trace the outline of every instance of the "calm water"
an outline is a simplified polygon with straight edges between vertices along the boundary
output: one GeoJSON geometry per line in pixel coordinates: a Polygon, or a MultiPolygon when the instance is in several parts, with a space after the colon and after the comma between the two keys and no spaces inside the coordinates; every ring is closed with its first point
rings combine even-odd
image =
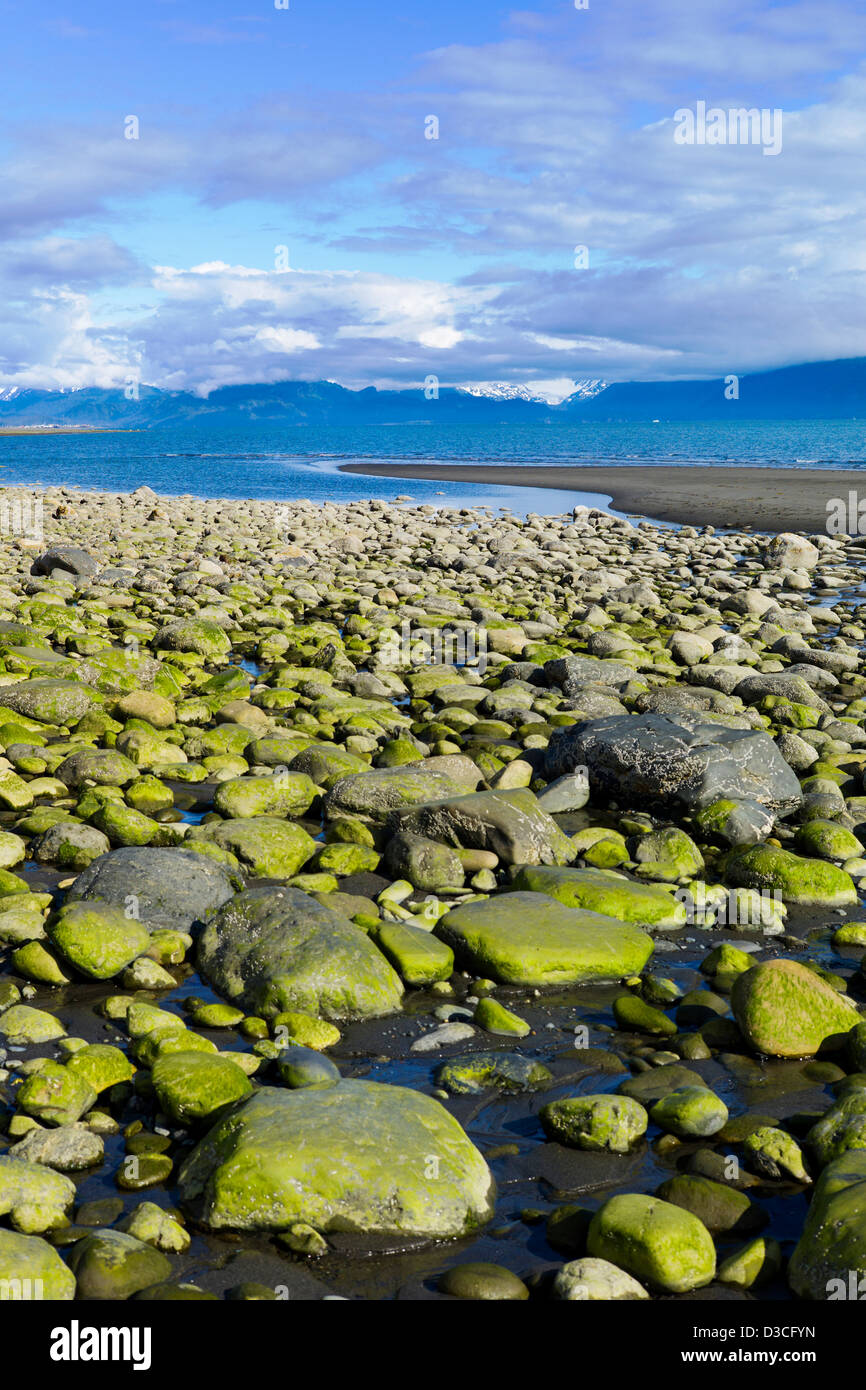
{"type": "Polygon", "coordinates": [[[446,462],[522,464],[690,464],[790,467],[866,467],[866,422],[757,422],[693,424],[568,424],[472,428],[419,425],[331,428],[258,422],[239,428],[171,426],[142,432],[45,436],[0,436],[0,482],[33,485],[69,485],[123,492],[145,484],[163,494],[333,501],[411,494],[416,501],[446,500],[452,503],[509,505],[518,510],[560,511],[580,500],[576,494],[411,479],[402,487],[399,481],[338,473],[339,464],[350,462],[446,462]]]}

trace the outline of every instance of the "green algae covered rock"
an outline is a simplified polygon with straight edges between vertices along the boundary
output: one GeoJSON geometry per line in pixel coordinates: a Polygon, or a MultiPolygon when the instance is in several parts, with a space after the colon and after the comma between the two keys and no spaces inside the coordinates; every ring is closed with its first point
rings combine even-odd
{"type": "Polygon", "coordinates": [[[597,868],[574,869],[532,865],[521,868],[512,884],[514,890],[548,894],[568,907],[585,909],[626,922],[671,928],[683,925],[686,920],[686,907],[667,891],[652,884],[634,882],[620,874],[597,868]]]}
{"type": "Polygon", "coordinates": [[[554,1101],[543,1107],[539,1115],[547,1137],[569,1146],[590,1151],[605,1151],[622,1154],[627,1153],[635,1146],[646,1132],[648,1121],[647,1111],[638,1101],[622,1096],[602,1094],[570,1098],[554,1101]]]}
{"type": "Polygon", "coordinates": [[[62,726],[72,726],[100,702],[96,692],[78,681],[47,679],[36,679],[22,681],[4,688],[4,705],[17,713],[37,720],[41,723],[62,726]]]}
{"type": "Polygon", "coordinates": [[[0,1229],[0,1299],[7,1301],[70,1301],[75,1298],[76,1288],[75,1276],[55,1249],[46,1240],[0,1229]]]}
{"type": "Polygon", "coordinates": [[[218,786],[214,799],[214,808],[229,819],[245,819],[261,816],[301,816],[308,810],[317,794],[316,784],[305,774],[285,771],[270,777],[242,777],[223,782],[218,786]]]}
{"type": "Polygon", "coordinates": [[[722,1100],[711,1090],[705,1087],[688,1086],[671,1091],[654,1104],[650,1113],[652,1120],[664,1130],[681,1138],[698,1138],[711,1136],[723,1128],[728,1118],[728,1110],[722,1100]]]}
{"type": "Polygon", "coordinates": [[[67,1224],[67,1213],[75,1199],[76,1191],[75,1185],[69,1178],[40,1164],[13,1157],[0,1156],[0,1215],[8,1216],[16,1230],[31,1235],[62,1227],[67,1224]]]}
{"type": "Polygon", "coordinates": [[[221,849],[230,851],[253,877],[289,878],[296,874],[317,850],[316,842],[301,826],[272,816],[256,816],[229,820],[218,824],[195,827],[189,838],[211,841],[221,849]]]}
{"type": "Polygon", "coordinates": [[[374,937],[380,949],[408,985],[415,987],[421,987],[450,978],[454,968],[454,957],[451,948],[430,933],[407,922],[384,922],[375,930],[374,937]]]}
{"type": "Polygon", "coordinates": [[[837,866],[822,859],[804,858],[783,849],[768,845],[754,845],[734,852],[725,860],[725,879],[730,886],[768,890],[777,890],[785,903],[821,906],[845,906],[857,903],[856,889],[849,875],[837,866]]]}
{"type": "Polygon", "coordinates": [[[130,1079],[134,1073],[135,1069],[121,1049],[112,1045],[96,1043],[81,1048],[70,1057],[66,1064],[67,1070],[87,1081],[98,1094],[114,1085],[130,1079]]]}
{"type": "Polygon", "coordinates": [[[770,1282],[780,1272],[783,1261],[782,1251],[777,1241],[768,1236],[758,1236],[730,1255],[719,1265],[717,1276],[719,1282],[744,1290],[770,1282]]]}
{"type": "Polygon", "coordinates": [[[652,881],[673,883],[699,876],[705,867],[703,857],[695,843],[686,832],[676,827],[671,826],[641,836],[632,855],[637,862],[636,875],[652,881]]]}
{"type": "Polygon", "coordinates": [[[76,1243],[70,1256],[70,1265],[77,1279],[77,1297],[82,1300],[126,1301],[135,1293],[167,1278],[171,1272],[171,1264],[167,1257],[152,1246],[124,1232],[106,1229],[95,1232],[76,1243]]]}
{"type": "Polygon", "coordinates": [[[614,1263],[641,1282],[665,1293],[684,1293],[709,1284],[715,1276],[716,1258],[712,1238],[704,1225],[691,1213],[661,1199],[641,1194],[625,1194],[611,1197],[591,1219],[587,1241],[588,1255],[614,1263]]]}
{"type": "Polygon", "coordinates": [[[542,893],[516,892],[457,908],[443,916],[435,928],[436,935],[453,947],[456,957],[474,971],[502,983],[534,986],[620,979],[640,972],[652,953],[652,940],[635,926],[588,911],[570,909],[542,893]]]}
{"type": "Polygon", "coordinates": [[[734,984],[731,999],[733,1013],[743,1035],[757,1052],[779,1057],[811,1056],[820,1051],[837,1050],[843,1046],[850,1031],[861,1019],[854,1005],[817,975],[798,962],[779,958],[757,965],[739,975],[734,984]]]}
{"type": "Polygon", "coordinates": [[[223,907],[204,929],[198,944],[198,964],[203,974],[225,998],[267,1019],[291,1009],[333,1020],[379,1017],[398,1011],[404,986],[384,956],[361,929],[296,888],[265,886],[244,891],[223,907]]]}
{"type": "Polygon", "coordinates": [[[14,1004],[0,1013],[0,1034],[4,1035],[13,1043],[42,1043],[56,1040],[66,1035],[66,1028],[51,1014],[24,1004],[14,1004]]]}
{"type": "Polygon", "coordinates": [[[301,1221],[323,1234],[333,1231],[446,1239],[465,1235],[483,1225],[492,1214],[495,1189],[488,1167],[459,1125],[434,1099],[404,1088],[352,1080],[323,1089],[307,1087],[289,1092],[265,1087],[213,1127],[181,1167],[180,1195],[195,1217],[209,1229],[284,1231],[301,1221]]]}
{"type": "Polygon", "coordinates": [[[491,1052],[476,1052],[455,1057],[439,1065],[435,1074],[436,1085],[452,1094],[461,1095],[480,1095],[492,1089],[517,1092],[543,1089],[552,1082],[552,1074],[544,1065],[516,1053],[495,1051],[491,1052]]]}
{"type": "Polygon", "coordinates": [[[216,1117],[221,1110],[248,1095],[253,1088],[244,1071],[224,1054],[215,1055],[194,1051],[161,1055],[154,1062],[152,1073],[153,1086],[162,1111],[181,1124],[189,1124],[216,1117]]]}
{"type": "Polygon", "coordinates": [[[149,947],[150,937],[146,927],[136,920],[128,918],[120,909],[97,902],[77,901],[64,906],[47,928],[47,935],[62,957],[82,974],[93,979],[109,979],[118,974],[149,947]]]}
{"type": "Polygon", "coordinates": [[[803,1230],[788,1267],[788,1279],[791,1289],[801,1298],[823,1302],[849,1298],[852,1275],[855,1288],[866,1275],[866,1150],[856,1150],[844,1154],[826,1167],[816,1183],[803,1230]]]}
{"type": "Polygon", "coordinates": [[[85,1078],[52,1061],[47,1061],[38,1071],[29,1075],[17,1092],[17,1103],[22,1112],[47,1125],[58,1126],[75,1123],[96,1101],[97,1093],[85,1078]]]}
{"type": "Polygon", "coordinates": [[[661,1184],[658,1190],[659,1197],[697,1217],[705,1228],[714,1234],[747,1233],[766,1224],[768,1217],[763,1208],[752,1202],[745,1193],[723,1182],[719,1182],[696,1173],[680,1173],[661,1184]]]}

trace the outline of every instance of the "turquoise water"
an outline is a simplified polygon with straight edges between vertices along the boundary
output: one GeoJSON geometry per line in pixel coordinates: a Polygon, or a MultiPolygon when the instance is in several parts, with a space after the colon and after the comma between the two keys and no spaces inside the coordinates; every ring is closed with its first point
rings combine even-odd
{"type": "Polygon", "coordinates": [[[560,494],[413,479],[403,487],[395,480],[340,474],[339,465],[350,462],[432,462],[539,465],[580,463],[609,465],[654,464],[747,465],[781,467],[866,467],[866,421],[766,422],[613,425],[581,423],[468,428],[425,424],[339,428],[255,422],[239,428],[172,426],[147,431],[82,435],[0,436],[0,482],[34,486],[69,485],[123,492],[145,484],[162,494],[336,501],[410,493],[415,501],[488,502],[524,510],[564,508],[578,500],[574,492],[560,494]]]}

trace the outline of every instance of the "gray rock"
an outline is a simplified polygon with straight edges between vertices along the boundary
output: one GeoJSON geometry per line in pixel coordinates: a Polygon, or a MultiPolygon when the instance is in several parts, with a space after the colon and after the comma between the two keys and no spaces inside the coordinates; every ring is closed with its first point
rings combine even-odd
{"type": "Polygon", "coordinates": [[[338,1021],[384,1016],[398,1011],[404,986],[381,952],[359,927],[296,888],[263,886],[240,893],[207,924],[198,943],[198,962],[201,972],[225,998],[269,1019],[281,1012],[295,1010],[338,1021]]]}
{"type": "Polygon", "coordinates": [[[578,855],[573,845],[539,804],[533,793],[527,787],[502,791],[479,792],[447,800],[437,801],[408,810],[391,812],[386,827],[395,834],[402,831],[422,835],[456,847],[488,849],[497,854],[503,863],[568,864],[578,855]]]}
{"type": "Polygon", "coordinates": [[[797,778],[768,734],[749,730],[729,729],[723,725],[688,721],[692,726],[656,715],[631,715],[586,722],[553,731],[545,759],[545,774],[553,779],[580,766],[587,766],[592,794],[610,795],[632,807],[659,805],[672,809],[699,810],[722,798],[752,799],[782,815],[798,807],[803,798],[797,778]]]}
{"type": "Polygon", "coordinates": [[[140,848],[130,847],[115,850],[94,861],[78,878],[68,893],[68,901],[98,899],[123,909],[134,898],[139,920],[150,929],[165,928],[188,931],[193,924],[204,921],[233,896],[232,883],[225,868],[199,854],[175,848],[140,848]]]}

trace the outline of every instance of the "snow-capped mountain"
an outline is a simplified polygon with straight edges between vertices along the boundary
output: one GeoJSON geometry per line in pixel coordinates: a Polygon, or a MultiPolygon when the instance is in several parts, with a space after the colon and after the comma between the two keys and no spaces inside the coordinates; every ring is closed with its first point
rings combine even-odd
{"type": "Polygon", "coordinates": [[[495,382],[468,383],[456,388],[461,394],[502,401],[515,400],[552,405],[558,405],[566,401],[591,399],[606,388],[607,383],[600,379],[584,379],[576,382],[529,385],[495,382]]]}

